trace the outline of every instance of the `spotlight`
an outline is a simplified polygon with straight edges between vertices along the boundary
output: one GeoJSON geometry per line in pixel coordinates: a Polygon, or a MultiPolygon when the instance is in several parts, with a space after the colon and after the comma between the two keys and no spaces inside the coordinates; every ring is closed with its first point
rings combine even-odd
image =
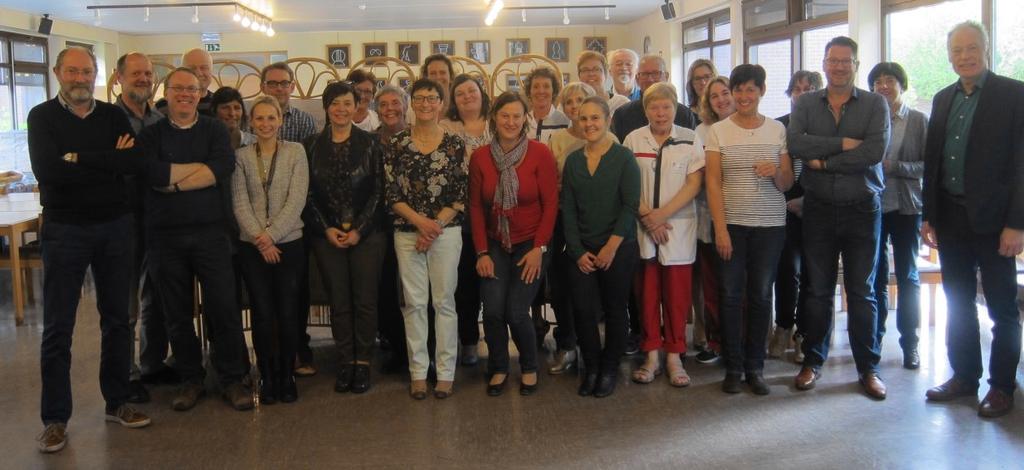
{"type": "Polygon", "coordinates": [[[93,22],[95,26],[100,26],[102,23],[100,11],[98,8],[96,11],[95,9],[95,17],[94,22],[93,22]]]}
{"type": "Polygon", "coordinates": [[[240,22],[242,18],[241,17],[238,6],[236,5],[234,9],[234,13],[231,19],[235,22],[240,22]]]}
{"type": "Polygon", "coordinates": [[[192,16],[191,21],[194,25],[195,24],[199,23],[199,8],[200,7],[196,6],[194,8],[194,12],[192,16]]]}
{"type": "Polygon", "coordinates": [[[251,25],[251,21],[248,15],[245,16],[243,16],[240,23],[243,28],[247,28],[251,25]]]}
{"type": "Polygon", "coordinates": [[[564,25],[569,25],[570,23],[570,19],[568,15],[568,9],[564,7],[563,12],[563,19],[562,21],[564,25]]]}
{"type": "Polygon", "coordinates": [[[268,28],[266,32],[266,35],[269,37],[274,37],[276,33],[274,29],[273,28],[272,23],[268,28]]]}
{"type": "Polygon", "coordinates": [[[610,19],[610,15],[609,8],[605,8],[604,11],[604,17],[605,21],[609,21],[610,19]]]}
{"type": "Polygon", "coordinates": [[[150,20],[150,8],[148,7],[146,7],[144,11],[144,22],[149,22],[150,20]]]}

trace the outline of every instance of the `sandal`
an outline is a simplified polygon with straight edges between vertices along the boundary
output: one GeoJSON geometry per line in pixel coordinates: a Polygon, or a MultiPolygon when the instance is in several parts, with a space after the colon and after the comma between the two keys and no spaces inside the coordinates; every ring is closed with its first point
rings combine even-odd
{"type": "Polygon", "coordinates": [[[668,360],[666,364],[668,371],[669,384],[675,387],[686,387],[691,384],[691,380],[685,369],[680,361],[676,361],[668,360]]]}
{"type": "Polygon", "coordinates": [[[660,375],[663,370],[659,367],[652,371],[645,365],[635,370],[632,375],[632,381],[639,384],[648,384],[654,381],[656,376],[660,375]]]}

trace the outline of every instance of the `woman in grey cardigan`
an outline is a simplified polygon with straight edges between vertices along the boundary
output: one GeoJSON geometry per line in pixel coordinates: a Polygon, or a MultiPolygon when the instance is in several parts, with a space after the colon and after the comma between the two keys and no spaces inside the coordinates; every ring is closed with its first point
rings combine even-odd
{"type": "Polygon", "coordinates": [[[881,163],[885,179],[885,188],[882,194],[882,220],[874,287],[878,313],[877,340],[880,346],[884,332],[889,307],[887,289],[889,277],[888,243],[891,239],[898,293],[897,322],[905,369],[918,369],[919,363],[917,328],[920,322],[919,290],[920,284],[916,261],[919,251],[922,204],[922,185],[927,119],[923,113],[909,108],[902,100],[902,94],[907,88],[908,79],[905,71],[898,63],[882,62],[875,66],[867,76],[871,90],[885,97],[889,105],[892,122],[890,144],[881,163]]]}
{"type": "Polygon", "coordinates": [[[277,101],[271,97],[261,97],[253,103],[250,115],[252,129],[258,138],[256,143],[238,150],[232,182],[234,213],[240,229],[240,262],[243,277],[247,285],[251,304],[253,342],[261,377],[259,402],[270,405],[276,401],[293,402],[298,398],[291,365],[296,353],[297,331],[298,280],[303,267],[302,222],[301,215],[306,202],[308,171],[304,149],[300,144],[279,140],[278,131],[282,122],[282,113],[277,101]]]}

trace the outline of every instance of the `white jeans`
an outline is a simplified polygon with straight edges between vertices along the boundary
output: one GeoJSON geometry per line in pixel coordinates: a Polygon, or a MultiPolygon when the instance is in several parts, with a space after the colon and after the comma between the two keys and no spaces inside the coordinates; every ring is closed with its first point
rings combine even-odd
{"type": "Polygon", "coordinates": [[[425,380],[429,369],[428,338],[428,303],[432,294],[435,315],[435,332],[436,338],[435,359],[437,379],[448,381],[454,380],[458,344],[458,321],[454,297],[458,279],[458,267],[462,246],[461,227],[448,227],[433,243],[426,253],[418,253],[415,248],[418,233],[414,232],[395,232],[394,241],[405,304],[402,309],[407,339],[410,372],[412,380],[425,380]]]}

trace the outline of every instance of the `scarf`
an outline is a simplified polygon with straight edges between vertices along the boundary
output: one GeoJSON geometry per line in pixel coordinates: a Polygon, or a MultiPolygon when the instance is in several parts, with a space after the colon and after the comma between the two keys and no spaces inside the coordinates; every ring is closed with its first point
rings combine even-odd
{"type": "Polygon", "coordinates": [[[528,145],[528,140],[525,136],[508,152],[504,151],[495,135],[491,143],[491,154],[499,175],[499,180],[495,190],[492,209],[497,215],[497,230],[501,237],[502,246],[507,250],[511,250],[510,225],[510,217],[518,203],[519,181],[516,168],[525,156],[528,145]]]}

